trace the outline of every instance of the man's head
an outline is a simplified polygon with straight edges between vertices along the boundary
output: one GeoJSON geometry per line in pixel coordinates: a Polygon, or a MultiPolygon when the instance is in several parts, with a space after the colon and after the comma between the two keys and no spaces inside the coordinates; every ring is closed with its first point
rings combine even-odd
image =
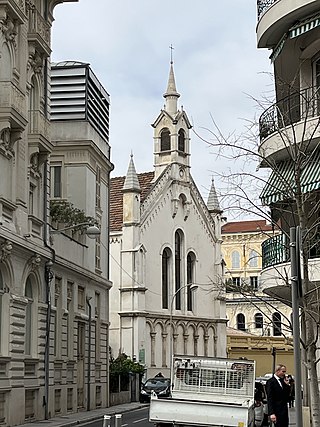
{"type": "Polygon", "coordinates": [[[280,378],[284,378],[286,374],[286,366],[281,364],[278,364],[275,369],[275,374],[280,378]]]}

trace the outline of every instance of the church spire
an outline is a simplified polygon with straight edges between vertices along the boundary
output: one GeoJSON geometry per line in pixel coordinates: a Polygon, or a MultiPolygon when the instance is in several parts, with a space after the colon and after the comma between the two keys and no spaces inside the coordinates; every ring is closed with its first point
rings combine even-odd
{"type": "Polygon", "coordinates": [[[212,177],[212,181],[210,190],[207,203],[207,206],[210,213],[221,213],[222,211],[220,208],[220,207],[216,191],[214,183],[214,179],[212,177]]]}
{"type": "Polygon", "coordinates": [[[128,191],[136,191],[140,192],[141,190],[133,159],[133,154],[131,154],[128,169],[125,180],[123,188],[123,190],[128,191]]]}
{"type": "Polygon", "coordinates": [[[168,82],[167,89],[163,96],[166,100],[165,109],[169,114],[173,114],[177,113],[178,109],[177,103],[180,96],[181,95],[177,92],[174,73],[173,66],[173,62],[171,59],[170,66],[169,77],[168,82]]]}

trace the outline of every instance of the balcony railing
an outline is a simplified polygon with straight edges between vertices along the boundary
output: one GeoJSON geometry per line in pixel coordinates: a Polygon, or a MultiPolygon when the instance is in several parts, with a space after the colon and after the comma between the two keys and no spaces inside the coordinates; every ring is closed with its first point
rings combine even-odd
{"type": "Polygon", "coordinates": [[[262,14],[266,12],[265,11],[271,7],[273,3],[274,3],[279,0],[257,0],[257,4],[258,20],[259,20],[262,14]]]}
{"type": "MultiPolygon", "coordinates": [[[[290,258],[290,254],[289,239],[285,234],[281,234],[272,237],[266,240],[262,244],[262,269],[273,266],[283,263],[289,262],[290,258]]],[[[307,242],[309,255],[308,257],[309,259],[320,258],[320,230],[312,234],[307,242]]]]}
{"type": "Polygon", "coordinates": [[[51,52],[50,48],[51,42],[51,33],[49,24],[35,7],[30,7],[29,5],[28,10],[28,20],[29,24],[28,33],[28,37],[29,41],[36,42],[40,51],[46,52],[48,56],[51,52]]]}
{"type": "Polygon", "coordinates": [[[262,243],[262,267],[263,269],[268,267],[286,262],[289,260],[290,253],[289,250],[289,242],[287,236],[284,234],[280,234],[270,238],[266,240],[262,243]]]}
{"type": "Polygon", "coordinates": [[[48,140],[50,139],[50,122],[44,115],[40,110],[29,110],[29,117],[28,130],[29,134],[41,135],[48,140]]]}
{"type": "Polygon", "coordinates": [[[261,141],[270,135],[283,129],[288,126],[309,118],[319,116],[320,110],[320,88],[310,87],[303,90],[294,92],[288,96],[282,99],[264,111],[259,120],[259,127],[260,139],[261,141]]]}

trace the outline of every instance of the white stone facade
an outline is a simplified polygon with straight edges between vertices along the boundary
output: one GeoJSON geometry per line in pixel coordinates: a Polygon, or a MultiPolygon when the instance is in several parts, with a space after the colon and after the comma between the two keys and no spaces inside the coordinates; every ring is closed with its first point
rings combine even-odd
{"type": "Polygon", "coordinates": [[[113,285],[110,296],[110,344],[114,357],[121,351],[145,364],[148,377],[160,371],[165,375],[169,374],[171,353],[195,355],[226,356],[226,330],[225,305],[220,289],[222,267],[221,260],[220,210],[206,206],[190,174],[190,146],[189,131],[191,127],[185,112],[177,108],[178,93],[176,92],[173,71],[171,65],[165,108],[154,122],[154,159],[155,171],[137,174],[131,157],[127,176],[111,179],[110,275],[113,285]]]}
{"type": "Polygon", "coordinates": [[[111,166],[106,154],[99,149],[100,139],[85,125],[87,132],[80,148],[76,134],[69,135],[65,128],[63,142],[71,138],[72,149],[60,145],[57,155],[65,160],[63,184],[67,190],[63,199],[71,201],[88,215],[98,218],[95,206],[96,178],[96,163],[105,168],[101,178],[99,220],[102,226],[101,243],[98,253],[101,262],[97,269],[97,243],[81,232],[50,235],[52,230],[49,212],[50,190],[50,162],[61,135],[54,131],[51,138],[48,95],[50,40],[53,8],[64,0],[5,0],[0,3],[0,256],[0,423],[10,426],[85,409],[106,406],[108,402],[108,292],[111,285],[108,276],[107,246],[108,242],[107,214],[108,194],[108,176],[111,166]],[[89,346],[89,326],[91,326],[91,340],[89,346]],[[81,183],[81,191],[74,191],[81,183]]]}

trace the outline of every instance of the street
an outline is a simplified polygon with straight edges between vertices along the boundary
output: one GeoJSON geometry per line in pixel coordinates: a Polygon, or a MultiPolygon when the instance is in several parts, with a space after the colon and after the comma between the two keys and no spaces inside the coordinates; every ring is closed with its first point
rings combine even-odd
{"type": "MultiPolygon", "coordinates": [[[[148,422],[149,414],[149,405],[146,405],[145,407],[128,412],[122,413],[121,427],[150,427],[154,424],[148,422]]],[[[96,420],[82,424],[83,426],[94,427],[103,427],[103,418],[100,420],[96,420]]],[[[115,416],[111,416],[110,423],[108,423],[106,427],[109,425],[112,427],[115,427],[115,416]]]]}

